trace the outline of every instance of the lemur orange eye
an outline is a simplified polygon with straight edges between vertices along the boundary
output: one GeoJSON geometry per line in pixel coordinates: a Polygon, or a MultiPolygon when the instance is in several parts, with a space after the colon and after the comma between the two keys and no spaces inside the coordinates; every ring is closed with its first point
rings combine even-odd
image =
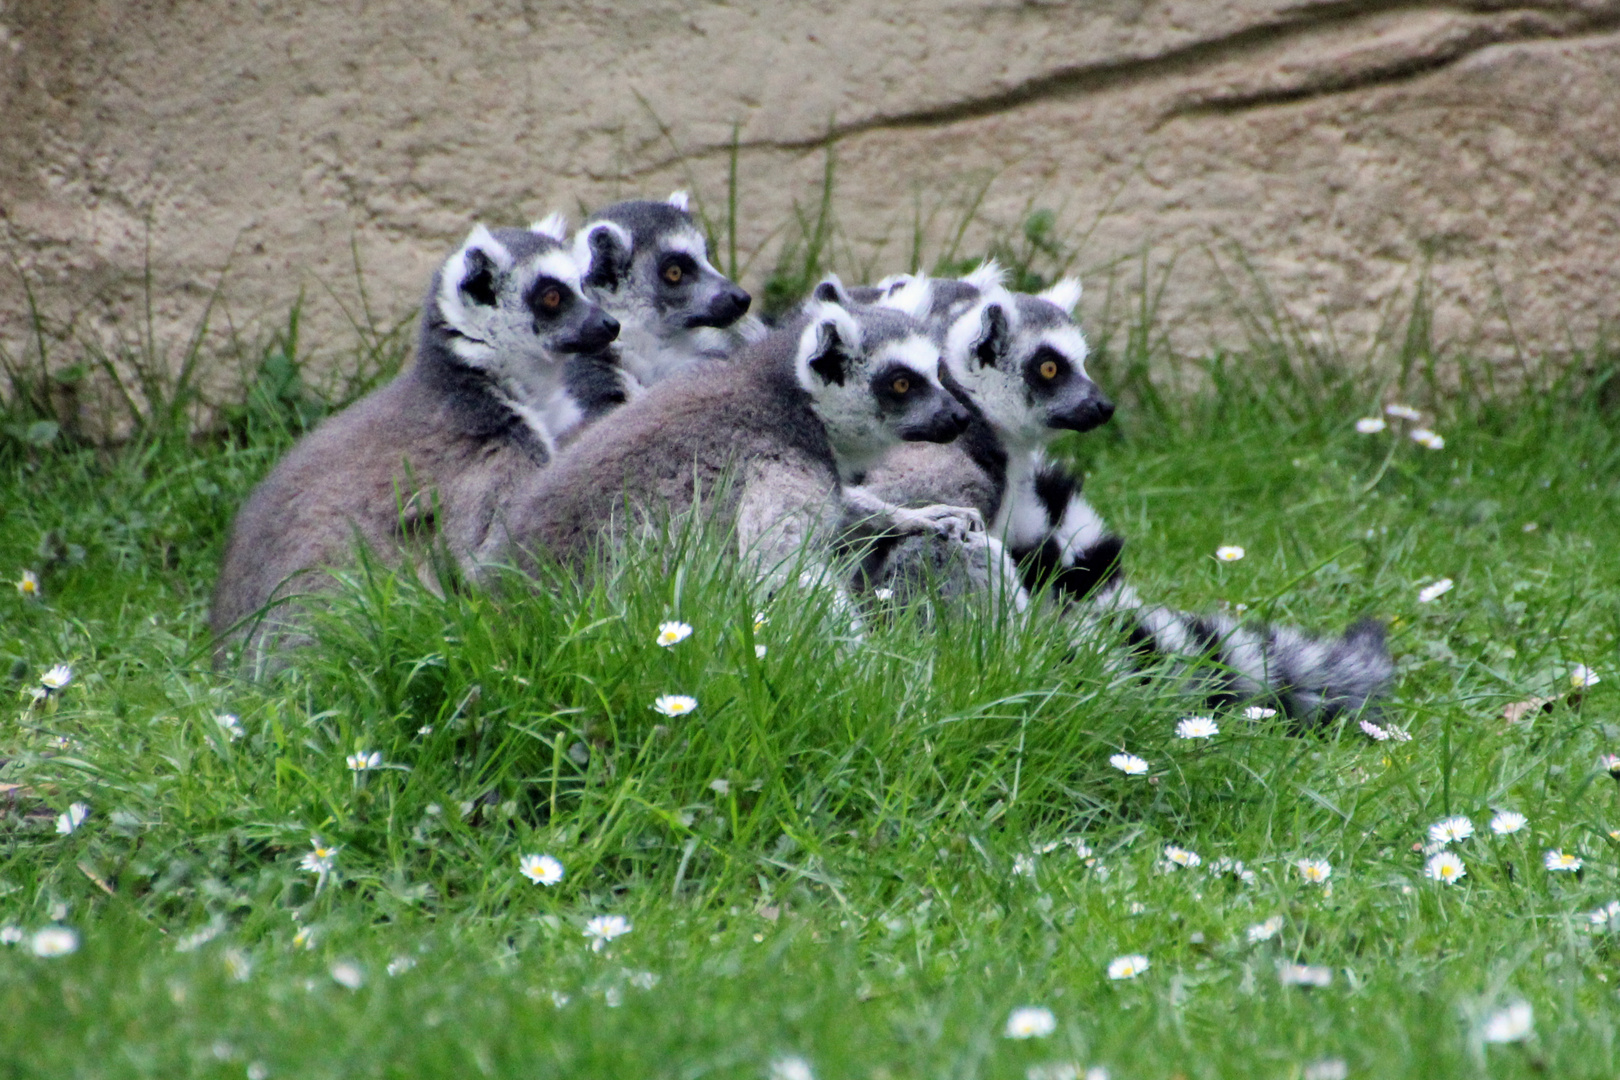
{"type": "Polygon", "coordinates": [[[895,378],[891,384],[893,392],[898,395],[904,395],[909,391],[910,385],[910,380],[904,376],[895,378]]]}
{"type": "Polygon", "coordinates": [[[1058,364],[1052,360],[1046,360],[1040,365],[1039,370],[1042,377],[1048,380],[1054,379],[1058,373],[1058,364]]]}
{"type": "Polygon", "coordinates": [[[560,290],[554,287],[543,292],[540,298],[540,302],[541,306],[548,310],[555,310],[562,304],[562,296],[560,290]]]}
{"type": "Polygon", "coordinates": [[[679,264],[673,263],[664,268],[662,275],[665,281],[672,285],[679,284],[683,277],[683,270],[679,264]]]}

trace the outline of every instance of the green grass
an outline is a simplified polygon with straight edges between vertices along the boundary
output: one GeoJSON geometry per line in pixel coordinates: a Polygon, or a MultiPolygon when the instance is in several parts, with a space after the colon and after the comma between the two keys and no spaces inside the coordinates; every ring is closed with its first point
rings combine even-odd
{"type": "MultiPolygon", "coordinates": [[[[827,1077],[1020,1077],[1045,1064],[1105,1065],[1114,1077],[1299,1077],[1310,1063],[1342,1058],[1352,1076],[1615,1076],[1619,938],[1586,914],[1620,895],[1620,791],[1596,763],[1619,745],[1620,449],[1600,355],[1568,376],[1488,392],[1481,377],[1448,398],[1422,333],[1404,339],[1385,398],[1440,402],[1444,451],[1350,430],[1382,391],[1276,335],[1197,367],[1197,391],[1176,396],[1152,379],[1150,324],[1099,338],[1098,378],[1126,404],[1114,426],[1065,448],[1088,472],[1088,495],[1129,541],[1128,570],[1144,595],[1198,610],[1223,601],[1324,630],[1369,613],[1390,620],[1401,675],[1389,716],[1413,741],[1374,745],[1350,722],[1306,735],[1224,714],[1211,744],[1176,741],[1173,723],[1195,709],[1170,680],[1125,672],[1111,641],[1070,642],[1072,628],[1050,618],[1020,629],[995,616],[877,619],[858,640],[816,594],[759,599],[713,539],[628,556],[588,586],[559,577],[440,599],[414,584],[363,571],[321,627],[322,644],[274,684],[241,684],[208,669],[206,601],[231,513],[279,454],[326,406],[302,381],[296,318],[258,361],[259,377],[208,438],[184,437],[188,396],[149,382],[128,445],[100,449],[49,423],[49,396],[13,395],[0,442],[0,575],[38,572],[44,600],[0,594],[0,671],[7,675],[0,781],[10,786],[0,854],[0,924],[74,927],[82,946],[61,959],[0,946],[0,1059],[10,1076],[534,1076],[761,1077],[783,1056],[800,1055],[827,1077]],[[1480,831],[1458,847],[1469,873],[1454,887],[1428,881],[1415,845],[1446,814],[1469,814],[1480,831]],[[1502,706],[1561,687],[1577,662],[1606,677],[1584,697],[1510,727],[1502,706]],[[1520,997],[1535,1005],[1535,1039],[1487,1049],[1478,1039],[1483,1016],[1520,997]],[[1058,1030],[1045,1040],[1004,1039],[1008,1011],[1026,1003],[1050,1007],[1058,1030]],[[520,854],[553,853],[568,873],[550,889],[518,876],[520,854]],[[635,927],[600,953],[588,948],[584,920],[612,912],[635,927]],[[298,868],[314,834],[342,848],[326,880],[298,868]],[[1283,961],[1331,967],[1328,988],[1282,986],[1283,961]],[[29,702],[41,671],[66,661],[74,680],[42,706],[29,702]],[[1526,813],[1527,831],[1499,840],[1486,827],[1495,807],[1526,813]],[[1107,763],[1123,747],[1152,762],[1152,779],[1127,779],[1107,763]],[[1152,960],[1140,979],[1110,982],[1108,961],[1131,952],[1152,960]],[[699,699],[692,716],[668,720],[649,705],[671,691],[699,699]],[[658,622],[675,617],[696,629],[673,649],[654,645],[658,622]],[[1166,843],[1199,852],[1199,870],[1160,870],[1166,843]],[[1332,890],[1302,883],[1295,861],[1329,860],[1332,890]],[[1208,872],[1217,857],[1240,858],[1256,875],[1249,885],[1208,872]],[[1580,876],[1542,869],[1552,846],[1585,858],[1580,876]],[[82,827],[60,836],[54,818],[77,800],[92,808],[82,827]],[[344,757],[377,751],[388,767],[356,775],[344,757]],[[1424,606],[1418,588],[1443,575],[1457,588],[1424,606]],[[1277,938],[1251,944],[1247,928],[1280,914],[1277,938]],[[364,984],[347,990],[330,971],[354,963],[364,984]],[[1210,558],[1226,542],[1249,551],[1233,565],[1210,558]],[[239,741],[214,720],[238,715],[239,741]]],[[[374,372],[398,362],[383,333],[359,357],[374,372]]]]}

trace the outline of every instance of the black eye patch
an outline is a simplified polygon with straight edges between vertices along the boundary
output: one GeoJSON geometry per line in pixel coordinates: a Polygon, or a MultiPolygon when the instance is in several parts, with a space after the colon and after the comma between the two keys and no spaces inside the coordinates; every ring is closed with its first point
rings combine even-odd
{"type": "Polygon", "coordinates": [[[1051,346],[1041,345],[1023,365],[1023,376],[1027,386],[1037,394],[1051,393],[1066,383],[1075,371],[1069,359],[1051,346]]]}
{"type": "Polygon", "coordinates": [[[886,414],[901,411],[932,396],[932,388],[925,375],[912,368],[897,363],[888,365],[872,376],[869,385],[870,391],[878,403],[880,412],[886,414]]]}
{"type": "Polygon", "coordinates": [[[526,304],[537,318],[546,319],[555,317],[567,309],[573,298],[573,293],[569,286],[554,278],[543,276],[534,281],[526,296],[526,304]]]}

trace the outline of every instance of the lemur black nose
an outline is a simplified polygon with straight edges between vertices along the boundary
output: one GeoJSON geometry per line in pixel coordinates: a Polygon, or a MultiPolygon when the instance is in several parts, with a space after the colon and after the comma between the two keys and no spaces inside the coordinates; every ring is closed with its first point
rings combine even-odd
{"type": "Polygon", "coordinates": [[[693,325],[720,328],[728,327],[746,314],[751,305],[751,295],[739,287],[729,284],[726,288],[715,296],[706,309],[693,321],[693,325]]]}
{"type": "Polygon", "coordinates": [[[1115,404],[1099,392],[1088,395],[1078,402],[1049,416],[1046,426],[1057,429],[1086,432],[1106,424],[1115,413],[1115,404]]]}
{"type": "Polygon", "coordinates": [[[560,346],[562,351],[589,352],[603,348],[614,341],[619,334],[620,324],[618,320],[604,311],[599,310],[587,317],[572,338],[560,346]]]}

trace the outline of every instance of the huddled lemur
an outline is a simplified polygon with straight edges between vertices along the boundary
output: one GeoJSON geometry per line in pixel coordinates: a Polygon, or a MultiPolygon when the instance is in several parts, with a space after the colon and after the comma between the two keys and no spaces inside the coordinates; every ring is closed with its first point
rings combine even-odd
{"type": "MultiPolygon", "coordinates": [[[[567,427],[575,431],[669,376],[704,359],[723,359],[766,333],[762,323],[747,317],[751,295],[724,276],[709,262],[705,237],[690,213],[687,194],[678,191],[664,201],[634,200],[617,203],[589,215],[572,239],[587,295],[621,323],[620,338],[609,353],[583,355],[569,362],[565,375],[571,391],[569,403],[581,412],[567,427]]],[[[566,231],[566,220],[555,213],[533,227],[560,238],[566,231]]]]}
{"type": "Polygon", "coordinates": [[[790,570],[818,574],[827,569],[846,498],[853,499],[896,531],[965,532],[972,513],[951,507],[900,509],[845,486],[900,440],[948,442],[966,427],[969,411],[941,384],[939,351],[913,316],[891,308],[814,301],[786,324],[728,361],[707,361],[659,384],[589,427],[552,468],[536,476],[506,514],[507,541],[491,558],[523,564],[540,553],[578,566],[613,537],[656,527],[661,519],[699,504],[709,518],[735,528],[740,553],[768,582],[779,583],[790,570]]]}
{"type": "Polygon", "coordinates": [[[558,426],[576,414],[564,376],[566,358],[603,351],[618,334],[618,322],[585,296],[572,247],[547,231],[478,227],[435,273],[425,300],[415,361],[392,382],[324,422],[300,441],[256,488],[234,522],[211,608],[210,622],[224,660],[231,640],[246,639],[244,658],[254,670],[303,638],[301,603],[291,598],[330,586],[328,569],[350,563],[361,544],[392,564],[423,561],[438,544],[463,564],[485,543],[491,523],[519,482],[552,460],[558,426]]]}
{"type": "MultiPolygon", "coordinates": [[[[1225,614],[1195,615],[1144,603],[1124,580],[1119,561],[1123,544],[1081,496],[1078,477],[1045,457],[1045,447],[1063,430],[1085,431],[1109,420],[1113,407],[1084,373],[1087,345],[1071,314],[1081,295],[1078,281],[1065,280],[1037,297],[1007,292],[994,264],[960,281],[905,278],[886,283],[879,293],[928,290],[931,327],[943,344],[947,366],[976,407],[973,424],[958,445],[947,448],[900,447],[866,477],[866,485],[880,497],[897,502],[964,501],[980,509],[1021,567],[1028,588],[1045,587],[1088,621],[1123,617],[1132,649],[1145,656],[1198,658],[1200,687],[1217,703],[1251,699],[1273,700],[1293,718],[1312,721],[1363,707],[1385,694],[1394,672],[1381,625],[1369,619],[1356,623],[1343,638],[1318,638],[1286,625],[1242,625],[1225,614]]],[[[867,564],[867,574],[879,580],[905,577],[913,564],[933,558],[940,542],[909,540],[867,564]]]]}

